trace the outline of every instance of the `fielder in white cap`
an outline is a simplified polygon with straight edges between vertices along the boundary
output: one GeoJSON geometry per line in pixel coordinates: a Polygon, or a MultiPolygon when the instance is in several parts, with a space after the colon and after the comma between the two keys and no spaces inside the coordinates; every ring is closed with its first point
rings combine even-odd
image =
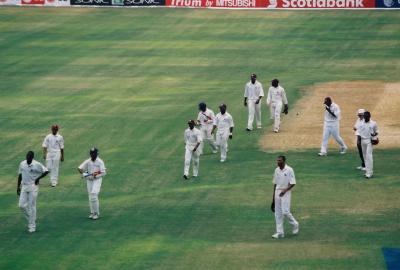
{"type": "Polygon", "coordinates": [[[359,128],[359,132],[361,139],[361,143],[363,155],[365,162],[365,170],[366,168],[365,178],[370,179],[373,175],[373,150],[372,143],[376,144],[379,140],[377,139],[378,133],[378,127],[375,121],[371,120],[371,115],[369,111],[364,111],[364,121],[360,124],[359,128]]]}
{"type": "Polygon", "coordinates": [[[99,200],[98,196],[100,192],[101,188],[102,181],[102,177],[106,175],[106,169],[103,160],[98,157],[99,151],[94,147],[90,149],[90,158],[84,161],[78,168],[79,173],[81,173],[83,179],[86,179],[88,196],[89,198],[90,213],[89,218],[94,220],[98,219],[100,215],[99,204],[99,200]]]}
{"type": "Polygon", "coordinates": [[[361,141],[361,137],[359,133],[359,129],[364,120],[364,114],[365,110],[364,109],[360,109],[357,111],[357,115],[358,117],[354,125],[353,130],[355,131],[357,148],[358,150],[361,162],[361,166],[358,166],[357,169],[364,171],[365,171],[365,164],[362,150],[361,141]]]}

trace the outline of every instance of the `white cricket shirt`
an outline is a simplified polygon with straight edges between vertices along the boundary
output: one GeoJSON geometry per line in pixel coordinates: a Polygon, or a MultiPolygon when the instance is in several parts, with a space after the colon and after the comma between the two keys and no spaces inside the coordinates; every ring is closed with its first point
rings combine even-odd
{"type": "Polygon", "coordinates": [[[363,121],[359,127],[359,135],[360,135],[362,139],[370,139],[374,136],[370,135],[373,134],[378,133],[378,128],[376,122],[372,120],[371,120],[368,122],[363,121]]]}
{"type": "Polygon", "coordinates": [[[325,109],[324,121],[329,123],[338,122],[340,120],[341,110],[340,112],[340,107],[336,104],[332,102],[331,106],[330,104],[330,110],[337,116],[335,117],[334,117],[325,109]]]}
{"type": "Polygon", "coordinates": [[[289,185],[290,184],[296,184],[296,181],[294,172],[292,168],[286,164],[284,168],[281,170],[278,166],[275,170],[275,171],[273,179],[273,184],[276,184],[276,190],[281,190],[286,189],[289,185]]]}
{"type": "Polygon", "coordinates": [[[35,183],[35,180],[45,172],[49,171],[46,167],[39,162],[35,160],[32,160],[32,163],[28,165],[27,161],[25,160],[20,163],[18,173],[22,175],[22,184],[25,185],[31,185],[35,183]]]}
{"type": "Polygon", "coordinates": [[[279,87],[273,87],[271,86],[268,91],[267,100],[267,104],[275,103],[279,103],[288,104],[287,98],[286,95],[284,88],[279,85],[277,86],[279,87]]]}
{"type": "Polygon", "coordinates": [[[47,149],[47,151],[52,153],[61,151],[61,149],[64,149],[64,141],[63,137],[59,134],[54,135],[51,133],[46,136],[43,142],[42,147],[48,148],[47,149]]]}
{"type": "Polygon", "coordinates": [[[212,126],[214,121],[215,116],[214,112],[210,109],[207,108],[205,112],[201,111],[199,112],[197,120],[199,121],[201,126],[212,126]]]}
{"type": "Polygon", "coordinates": [[[93,172],[98,172],[102,173],[95,178],[96,179],[101,179],[102,176],[106,175],[106,169],[103,160],[98,157],[97,157],[95,161],[92,161],[90,158],[86,160],[78,167],[79,169],[89,173],[90,174],[95,173],[93,172]]]}
{"type": "Polygon", "coordinates": [[[202,138],[201,133],[197,128],[193,128],[192,130],[189,128],[187,128],[184,133],[184,141],[186,145],[194,146],[198,143],[200,143],[202,142],[202,138]]]}
{"type": "Polygon", "coordinates": [[[253,84],[252,83],[250,80],[245,86],[244,97],[247,97],[248,100],[258,100],[260,96],[263,97],[264,95],[264,93],[263,88],[261,83],[257,81],[253,84]]]}
{"type": "Polygon", "coordinates": [[[216,125],[218,129],[218,131],[222,132],[223,131],[228,131],[229,133],[229,129],[232,127],[234,127],[234,124],[232,116],[227,112],[225,112],[225,114],[218,113],[215,118],[214,121],[214,125],[216,125]]]}

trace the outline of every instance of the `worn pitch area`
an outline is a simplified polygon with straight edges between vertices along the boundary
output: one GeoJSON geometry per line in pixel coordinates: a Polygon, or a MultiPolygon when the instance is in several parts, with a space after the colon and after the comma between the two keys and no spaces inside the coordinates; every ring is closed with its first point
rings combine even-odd
{"type": "MultiPolygon", "coordinates": [[[[400,83],[386,83],[378,81],[363,81],[349,82],[345,81],[343,82],[333,82],[313,85],[311,88],[305,90],[304,96],[290,110],[288,116],[282,115],[280,132],[276,134],[269,131],[264,135],[260,141],[261,148],[267,151],[277,151],[296,150],[314,148],[319,148],[322,137],[324,112],[323,101],[326,96],[332,97],[333,101],[340,106],[342,113],[340,127],[341,135],[348,147],[355,147],[355,138],[353,127],[357,118],[357,109],[362,108],[370,111],[372,115],[372,119],[378,123],[380,144],[376,147],[383,148],[391,148],[400,146],[400,122],[395,115],[400,115],[400,83]]],[[[336,142],[331,138],[329,144],[329,150],[338,149],[336,142]]]]}

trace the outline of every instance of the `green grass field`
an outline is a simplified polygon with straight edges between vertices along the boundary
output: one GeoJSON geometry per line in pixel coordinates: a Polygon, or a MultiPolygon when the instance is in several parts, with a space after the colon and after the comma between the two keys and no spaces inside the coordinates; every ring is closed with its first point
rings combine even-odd
{"type": "Polygon", "coordinates": [[[0,269],[349,269],[386,269],[381,247],[400,247],[399,149],[375,150],[375,178],[366,182],[356,169],[358,157],[354,149],[344,156],[335,153],[321,160],[315,154],[317,150],[285,153],[296,173],[298,184],[293,192],[292,211],[301,224],[300,235],[276,241],[270,238],[276,226],[273,215],[269,210],[272,192],[271,180],[277,154],[263,152],[257,146],[263,132],[271,132],[267,111],[263,106],[264,131],[248,134],[244,131],[248,112],[242,105],[243,86],[254,71],[266,88],[270,79],[277,76],[287,90],[291,104],[301,96],[301,90],[315,83],[343,80],[368,80],[397,81],[400,68],[400,13],[393,11],[238,11],[175,9],[12,8],[2,6],[0,13],[0,129],[1,144],[0,169],[0,269]],[[26,232],[26,222],[17,206],[16,185],[16,169],[28,150],[34,150],[41,162],[41,143],[51,124],[61,124],[61,133],[65,139],[66,160],[61,166],[60,186],[51,190],[48,177],[42,180],[38,202],[38,231],[32,235],[26,232]],[[218,156],[210,154],[210,149],[201,157],[200,176],[196,181],[183,182],[183,134],[187,120],[197,115],[197,103],[203,100],[216,112],[219,102],[226,102],[236,124],[227,162],[220,165],[218,156]],[[87,156],[92,145],[98,146],[108,169],[100,196],[102,218],[95,222],[87,219],[88,205],[85,185],[75,169],[87,156]]]}

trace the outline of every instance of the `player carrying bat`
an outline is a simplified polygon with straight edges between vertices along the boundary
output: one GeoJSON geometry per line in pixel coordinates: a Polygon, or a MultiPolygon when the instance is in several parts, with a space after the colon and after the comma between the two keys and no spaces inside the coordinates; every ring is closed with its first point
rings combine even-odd
{"type": "Polygon", "coordinates": [[[92,158],[86,160],[78,167],[78,171],[82,174],[82,178],[86,179],[87,184],[87,188],[89,199],[90,213],[89,218],[94,220],[98,219],[100,214],[99,207],[99,202],[98,195],[100,192],[102,182],[102,178],[106,173],[106,169],[103,160],[98,157],[98,149],[92,148],[90,151],[90,157],[92,158]]]}

